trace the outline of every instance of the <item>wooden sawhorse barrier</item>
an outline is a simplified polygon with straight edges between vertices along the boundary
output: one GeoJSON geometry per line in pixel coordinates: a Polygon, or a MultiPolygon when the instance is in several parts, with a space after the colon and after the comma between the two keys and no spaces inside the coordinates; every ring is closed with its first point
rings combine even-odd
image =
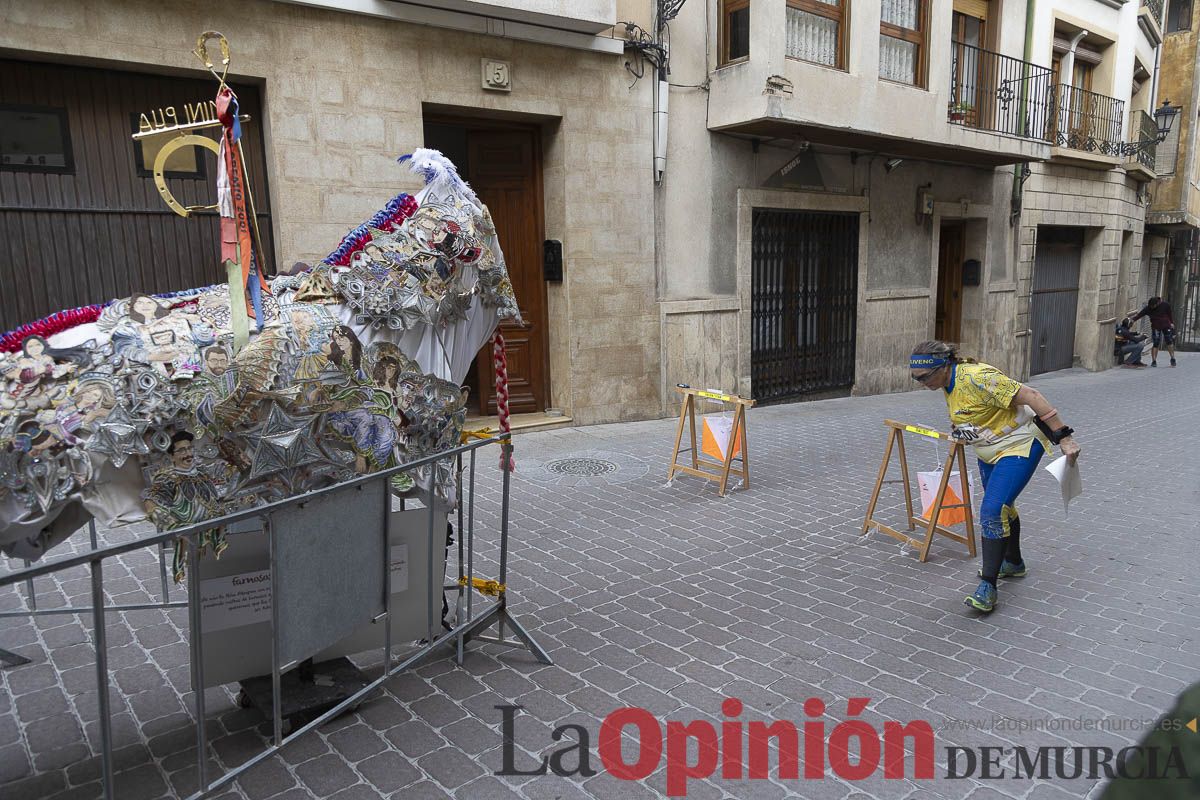
{"type": "Polygon", "coordinates": [[[883,459],[862,527],[864,536],[872,527],[919,550],[921,563],[926,561],[935,533],[966,544],[971,558],[977,555],[969,477],[964,444],[941,432],[890,420],[884,420],[889,432],[883,459]],[[948,442],[950,451],[942,466],[942,475],[928,520],[914,515],[909,472],[903,436],[904,431],[948,442]],[[883,484],[903,482],[908,525],[908,530],[913,531],[918,524],[926,529],[923,539],[914,538],[875,519],[874,514],[883,484]],[[965,536],[938,524],[942,510],[963,508],[965,512],[965,536]],[[963,495],[961,503],[948,505],[943,502],[956,459],[959,465],[960,483],[963,495]],[[899,481],[885,479],[894,446],[898,451],[902,477],[899,481]]]}
{"type": "Polygon", "coordinates": [[[749,488],[750,479],[748,461],[748,447],[746,437],[746,408],[754,406],[754,400],[681,386],[677,386],[676,391],[683,395],[675,445],[668,474],[669,483],[678,471],[718,483],[718,495],[724,496],[731,473],[741,478],[743,488],[749,488]],[[701,459],[696,437],[695,402],[697,397],[735,405],[734,418],[723,463],[701,459]],[[680,450],[685,422],[690,423],[691,448],[680,450]],[[686,453],[691,452],[691,465],[679,464],[678,459],[681,452],[686,453]],[[734,460],[741,460],[741,469],[731,469],[734,460]],[[735,458],[734,453],[740,449],[740,456],[735,458]]]}

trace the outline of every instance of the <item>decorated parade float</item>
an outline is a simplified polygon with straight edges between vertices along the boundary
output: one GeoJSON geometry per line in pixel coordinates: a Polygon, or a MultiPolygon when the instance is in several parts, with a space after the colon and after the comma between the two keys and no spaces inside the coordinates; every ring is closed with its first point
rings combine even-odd
{"type": "MultiPolygon", "coordinates": [[[[207,55],[205,33],[196,52],[220,80],[213,115],[166,130],[143,114],[143,134],[177,133],[159,153],[155,179],[169,206],[185,217],[194,210],[177,204],[162,178],[162,163],[177,146],[202,146],[217,152],[223,283],[164,295],[140,294],[58,313],[5,334],[0,341],[0,552],[33,562],[91,519],[106,528],[148,519],[162,532],[414,461],[458,445],[466,413],[466,393],[460,386],[476,353],[495,336],[498,366],[504,363],[498,321],[518,318],[517,304],[488,211],[440,152],[420,149],[399,161],[425,180],[417,195],[398,194],[370,219],[353,230],[318,264],[297,264],[284,274],[264,277],[252,193],[242,161],[237,99],[207,55]],[[220,141],[194,134],[194,129],[221,126],[220,141]]],[[[425,491],[451,502],[454,489],[449,460],[393,475],[394,493],[425,491]]],[[[219,555],[223,535],[215,530],[206,545],[219,555]]],[[[175,576],[182,578],[183,560],[176,558],[175,576]]],[[[228,44],[220,37],[227,70],[228,44]]]]}

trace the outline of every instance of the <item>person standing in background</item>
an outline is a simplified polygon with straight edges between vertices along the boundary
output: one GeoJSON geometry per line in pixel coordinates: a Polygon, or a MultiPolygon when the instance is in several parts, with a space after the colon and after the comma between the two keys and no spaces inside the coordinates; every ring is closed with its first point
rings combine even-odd
{"type": "Polygon", "coordinates": [[[1159,350],[1165,347],[1170,355],[1170,367],[1176,367],[1175,348],[1175,325],[1172,314],[1171,306],[1160,298],[1156,296],[1150,298],[1146,306],[1129,319],[1131,325],[1144,316],[1150,317],[1152,332],[1152,354],[1151,367],[1157,367],[1157,357],[1159,350]]]}

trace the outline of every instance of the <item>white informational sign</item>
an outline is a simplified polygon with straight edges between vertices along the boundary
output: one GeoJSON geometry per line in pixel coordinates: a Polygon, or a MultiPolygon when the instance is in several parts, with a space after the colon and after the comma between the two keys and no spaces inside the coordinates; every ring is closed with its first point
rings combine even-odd
{"type": "Polygon", "coordinates": [[[408,590],[409,575],[408,544],[391,545],[391,590],[393,594],[408,590]]]}
{"type": "MultiPolygon", "coordinates": [[[[270,673],[271,665],[270,561],[267,537],[260,526],[246,525],[244,532],[230,526],[229,547],[218,560],[210,556],[200,559],[201,625],[204,636],[204,685],[212,687],[270,673]]],[[[395,647],[427,637],[430,604],[438,617],[441,609],[441,578],[445,573],[445,549],[439,536],[435,549],[435,585],[431,591],[428,578],[429,511],[420,507],[392,512],[389,522],[392,611],[391,628],[395,647]]],[[[336,645],[316,655],[316,661],[382,648],[384,625],[367,624],[336,645]]],[[[446,511],[439,509],[437,531],[445,531],[446,511]]]]}
{"type": "Polygon", "coordinates": [[[269,621],[271,614],[271,575],[269,570],[264,570],[201,580],[202,631],[208,633],[269,621]]]}

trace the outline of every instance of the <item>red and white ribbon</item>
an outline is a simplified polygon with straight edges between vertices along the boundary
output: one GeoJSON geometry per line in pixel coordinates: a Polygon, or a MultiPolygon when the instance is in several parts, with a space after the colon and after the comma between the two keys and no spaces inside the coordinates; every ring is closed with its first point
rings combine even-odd
{"type": "MultiPolygon", "coordinates": [[[[507,433],[511,431],[509,403],[509,392],[505,343],[502,335],[498,329],[493,338],[493,356],[495,376],[496,401],[500,432],[507,433]]],[[[508,454],[508,448],[502,448],[500,465],[501,469],[512,471],[515,466],[515,462],[508,454]]]]}

